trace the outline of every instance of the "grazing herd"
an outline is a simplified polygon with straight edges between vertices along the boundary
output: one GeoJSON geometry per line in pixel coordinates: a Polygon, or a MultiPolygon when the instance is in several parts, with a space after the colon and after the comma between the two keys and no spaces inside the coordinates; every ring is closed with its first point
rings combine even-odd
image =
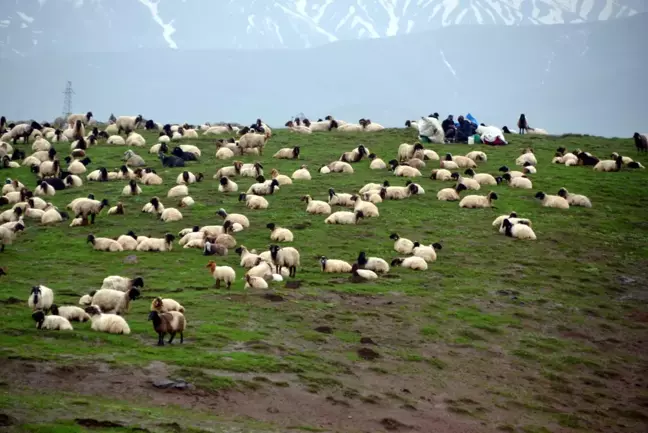
{"type": "MultiPolygon", "coordinates": [[[[163,185],[163,180],[141,155],[131,148],[124,153],[122,166],[110,172],[105,166],[87,171],[93,160],[88,155],[96,145],[143,147],[147,141],[135,130],[144,124],[142,116],[120,116],[101,132],[96,125],[88,135],[85,128],[93,126],[92,112],[69,115],[67,128],[63,130],[35,122],[12,125],[0,118],[0,156],[6,169],[28,165],[37,178],[33,192],[17,179],[7,178],[0,199],[0,206],[12,206],[0,212],[0,252],[14,242],[30,220],[45,225],[59,223],[71,217],[45,200],[60,190],[78,188],[86,182],[126,181],[120,189],[122,197],[143,195],[147,185],[163,185]],[[51,143],[70,142],[70,155],[61,160],[51,143]],[[31,156],[16,147],[20,144],[27,146],[33,138],[31,156]]],[[[538,173],[538,161],[532,148],[525,149],[513,163],[521,169],[500,168],[501,176],[478,172],[479,165],[489,160],[486,152],[474,150],[462,155],[448,153],[442,158],[434,151],[417,142],[394,146],[394,159],[382,159],[362,144],[318,168],[319,174],[339,173],[354,174],[354,165],[366,160],[371,170],[391,172],[393,176],[408,178],[404,185],[393,185],[388,181],[366,184],[356,192],[339,192],[329,187],[327,201],[314,199],[309,195],[302,196],[306,213],[323,217],[321,224],[357,225],[362,221],[381,217],[379,205],[386,200],[403,200],[425,194],[424,188],[414,181],[432,160],[439,163],[429,176],[432,181],[453,182],[453,186],[440,189],[437,194],[438,201],[456,201],[461,209],[491,208],[499,196],[493,191],[473,194],[485,187],[506,183],[511,188],[533,189],[532,177],[538,173]]],[[[252,227],[247,216],[220,209],[214,213],[222,219],[222,225],[192,226],[180,231],[177,242],[183,249],[198,248],[207,256],[226,256],[231,248],[239,255],[246,289],[266,289],[274,282],[295,277],[302,263],[299,249],[284,244],[295,242],[295,235],[278,221],[268,221],[266,236],[272,243],[267,250],[259,253],[238,244],[235,233],[260,227],[252,227]]],[[[80,306],[54,304],[55,291],[42,285],[32,287],[28,302],[38,329],[74,330],[70,322],[91,322],[91,330],[116,334],[130,334],[130,328],[125,318],[131,303],[141,297],[144,279],[109,276],[104,279],[101,288],[81,297],[80,306]]],[[[145,122],[145,129],[159,131],[158,141],[148,150],[165,167],[185,167],[203,156],[200,148],[185,143],[171,148],[171,143],[203,136],[229,134],[237,137],[217,140],[216,160],[225,160],[245,155],[261,155],[273,136],[270,127],[259,118],[254,124],[241,128],[230,125],[160,125],[150,120],[145,122]]],[[[261,162],[246,163],[236,160],[231,165],[218,168],[213,176],[215,189],[222,194],[233,193],[250,210],[268,210],[269,204],[265,196],[289,193],[292,182],[309,182],[312,177],[307,165],[302,164],[289,176],[272,169],[268,180],[261,162]],[[251,177],[255,182],[243,193],[235,180],[251,177]]],[[[319,257],[321,272],[347,274],[355,282],[377,280],[396,266],[425,272],[443,246],[439,243],[425,244],[390,233],[393,248],[400,256],[389,261],[360,252],[355,263],[324,256],[319,257]]],[[[182,221],[184,217],[180,210],[196,204],[190,194],[193,183],[206,182],[205,174],[182,170],[165,197],[178,202],[177,207],[166,207],[159,197],[152,197],[140,211],[154,215],[162,222],[182,221]]],[[[89,233],[86,240],[94,250],[106,252],[136,251],[143,252],[169,252],[178,238],[170,232],[158,237],[139,236],[130,231],[114,239],[89,233]]],[[[162,346],[166,335],[170,344],[178,333],[182,344],[187,324],[184,307],[174,300],[155,297],[148,316],[162,346]]],[[[642,164],[615,152],[608,159],[600,159],[586,151],[558,148],[552,162],[569,166],[591,166],[593,170],[605,172],[644,168],[642,164]]],[[[111,207],[108,198],[97,199],[90,194],[75,199],[66,206],[73,216],[70,227],[93,225],[105,208],[107,216],[125,214],[124,204],[120,202],[111,207]]],[[[296,133],[307,134],[334,130],[352,132],[379,132],[385,128],[364,118],[353,124],[328,116],[315,122],[304,119],[292,119],[284,126],[296,133]]],[[[531,221],[514,212],[497,217],[492,225],[502,235],[521,240],[537,240],[531,221]]],[[[590,198],[561,188],[554,196],[540,191],[534,194],[543,207],[568,209],[572,206],[593,207],[590,198]]],[[[218,288],[223,285],[229,290],[237,277],[237,270],[210,260],[205,266],[218,288]]],[[[299,160],[303,149],[296,146],[280,149],[271,156],[276,159],[299,160]]],[[[636,133],[633,138],[639,151],[647,151],[646,136],[636,133]]],[[[6,269],[0,267],[0,277],[7,274],[6,269]]],[[[424,117],[419,122],[435,122],[424,117]]]]}

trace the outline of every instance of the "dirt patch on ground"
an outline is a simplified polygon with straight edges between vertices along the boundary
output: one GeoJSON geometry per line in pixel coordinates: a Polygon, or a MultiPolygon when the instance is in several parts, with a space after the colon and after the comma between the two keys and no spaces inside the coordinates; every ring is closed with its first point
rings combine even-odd
{"type": "Polygon", "coordinates": [[[458,418],[445,411],[429,407],[424,410],[415,410],[383,400],[364,401],[347,397],[310,392],[299,387],[265,387],[259,390],[210,392],[200,389],[200,383],[196,383],[196,389],[160,389],[153,386],[153,382],[160,379],[160,375],[166,373],[164,365],[157,363],[145,369],[117,369],[104,364],[83,365],[72,368],[49,363],[40,363],[8,360],[3,363],[4,379],[9,386],[45,391],[51,390],[111,398],[117,395],[131,401],[163,406],[171,404],[190,409],[200,409],[230,420],[242,416],[284,427],[299,425],[307,425],[334,431],[354,431],[371,433],[392,431],[407,432],[464,433],[490,432],[483,425],[458,418]]]}

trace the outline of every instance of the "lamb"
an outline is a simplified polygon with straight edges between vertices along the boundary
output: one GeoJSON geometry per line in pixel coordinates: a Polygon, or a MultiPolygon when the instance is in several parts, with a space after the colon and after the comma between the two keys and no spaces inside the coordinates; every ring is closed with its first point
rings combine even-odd
{"type": "Polygon", "coordinates": [[[365,217],[362,211],[351,212],[345,211],[339,211],[333,213],[326,218],[324,222],[327,224],[358,224],[361,219],[365,217]]]}
{"type": "Polygon", "coordinates": [[[32,287],[30,295],[28,299],[28,305],[33,311],[38,310],[42,310],[46,312],[50,310],[52,305],[54,301],[54,294],[53,290],[47,287],[42,285],[32,287]]]}
{"type": "Polygon", "coordinates": [[[282,159],[298,159],[300,154],[300,146],[296,146],[292,148],[283,148],[276,152],[273,156],[273,158],[282,159]]]}
{"type": "MultiPolygon", "coordinates": [[[[144,282],[143,278],[139,277],[133,278],[134,279],[120,276],[115,275],[104,278],[102,284],[101,289],[107,289],[116,290],[120,291],[125,292],[133,288],[142,289],[144,286],[144,282]]],[[[129,234],[135,235],[131,231],[129,234]]]]}
{"type": "Polygon", "coordinates": [[[168,298],[163,299],[157,296],[152,302],[151,307],[151,311],[156,311],[160,313],[164,313],[172,311],[176,311],[182,313],[186,312],[185,311],[184,307],[176,301],[172,299],[168,298]]]}
{"type": "Polygon", "coordinates": [[[244,289],[268,289],[269,286],[263,277],[253,276],[246,273],[245,278],[246,283],[245,284],[244,289]]]}
{"type": "Polygon", "coordinates": [[[390,269],[389,265],[384,259],[376,257],[371,257],[367,258],[365,252],[361,251],[358,256],[357,261],[358,267],[361,269],[367,269],[372,271],[376,273],[388,273],[390,269]]]}
{"type": "Polygon", "coordinates": [[[370,169],[375,170],[382,170],[387,168],[387,166],[385,162],[380,158],[378,158],[376,154],[372,153],[373,154],[368,155],[368,159],[371,161],[370,165],[370,169]]]}
{"type": "Polygon", "coordinates": [[[564,198],[560,196],[548,195],[540,191],[534,197],[542,201],[542,206],[547,207],[557,208],[564,209],[568,209],[570,206],[568,201],[564,198]]]}
{"type": "Polygon", "coordinates": [[[471,195],[466,196],[459,202],[459,207],[464,208],[483,208],[492,207],[492,201],[498,199],[497,193],[493,192],[489,192],[487,196],[471,195]]]}
{"type": "Polygon", "coordinates": [[[69,321],[65,318],[57,315],[53,315],[45,316],[44,312],[39,310],[32,314],[32,318],[36,321],[37,325],[37,329],[58,330],[73,330],[73,328],[69,321]]]}
{"type": "Polygon", "coordinates": [[[513,237],[520,239],[531,240],[536,240],[536,236],[534,232],[531,227],[527,225],[522,223],[518,223],[514,224],[508,219],[504,219],[502,226],[504,229],[504,233],[506,236],[513,237]]]}
{"type": "Polygon", "coordinates": [[[84,309],[76,306],[63,306],[59,307],[55,304],[52,304],[51,309],[51,314],[55,316],[60,316],[70,321],[86,322],[86,321],[90,320],[90,316],[86,313],[84,309]]]}
{"type": "Polygon", "coordinates": [[[532,189],[532,181],[525,176],[517,177],[511,177],[510,173],[505,173],[502,178],[507,181],[511,187],[515,188],[528,189],[532,189]]]}
{"type": "Polygon", "coordinates": [[[172,244],[175,239],[174,235],[170,233],[167,233],[164,238],[148,238],[139,243],[137,247],[137,251],[142,251],[165,252],[172,251],[172,244]]]}
{"type": "Polygon", "coordinates": [[[327,273],[347,273],[351,272],[352,266],[347,262],[342,260],[334,259],[328,259],[324,256],[320,257],[321,271],[327,273]]]}
{"type": "Polygon", "coordinates": [[[209,268],[210,272],[216,281],[215,286],[219,290],[221,281],[225,282],[227,289],[230,289],[232,283],[236,277],[235,270],[228,266],[217,266],[215,261],[209,261],[205,268],[209,268]]]}
{"type": "Polygon", "coordinates": [[[89,234],[87,238],[87,242],[93,244],[93,249],[98,251],[117,252],[123,251],[122,246],[115,240],[108,238],[98,237],[100,238],[95,237],[93,234],[89,234]]]}
{"type": "Polygon", "coordinates": [[[250,224],[248,219],[245,215],[239,214],[233,213],[235,214],[228,214],[222,207],[216,214],[223,218],[224,222],[230,221],[232,223],[236,223],[240,224],[244,228],[249,228],[250,224]]]}
{"type": "Polygon", "coordinates": [[[245,201],[247,207],[251,209],[267,209],[269,205],[268,201],[264,197],[255,195],[239,194],[239,201],[245,201]]]}
{"type": "Polygon", "coordinates": [[[289,267],[289,276],[293,278],[296,276],[296,270],[299,265],[300,267],[300,254],[295,248],[289,247],[280,247],[274,244],[269,247],[272,262],[276,268],[277,273],[281,273],[282,267],[289,267]]]}
{"type": "Polygon", "coordinates": [[[106,314],[102,313],[100,307],[96,305],[91,305],[84,310],[90,315],[92,323],[91,328],[96,331],[114,334],[122,334],[126,335],[130,334],[130,329],[124,318],[115,314],[106,314]]]}
{"type": "Polygon", "coordinates": [[[589,198],[583,195],[577,194],[572,194],[568,192],[565,188],[561,188],[558,192],[558,196],[562,197],[567,200],[568,204],[571,206],[580,206],[590,208],[593,206],[589,198]]]}
{"type": "Polygon", "coordinates": [[[130,302],[137,299],[140,295],[140,290],[134,287],[124,292],[119,290],[107,289],[101,289],[96,291],[92,298],[92,305],[98,306],[101,310],[103,312],[115,314],[122,314],[128,312],[130,306],[130,302]]]}
{"type": "Polygon", "coordinates": [[[427,270],[428,266],[427,262],[423,258],[416,256],[404,258],[396,258],[391,261],[391,266],[400,266],[405,268],[409,268],[415,270],[427,270]]]}
{"type": "Polygon", "coordinates": [[[457,183],[454,188],[445,188],[438,191],[437,195],[437,199],[441,201],[457,201],[461,199],[460,195],[459,195],[461,191],[467,190],[466,184],[461,183],[457,183]]]}
{"type": "Polygon", "coordinates": [[[306,212],[312,214],[316,214],[331,215],[331,206],[327,203],[323,201],[317,200],[313,200],[310,195],[306,195],[301,198],[301,201],[306,201],[307,203],[306,212]]]}
{"type": "Polygon", "coordinates": [[[117,118],[115,124],[117,128],[117,134],[121,134],[123,130],[127,135],[134,131],[140,124],[143,119],[141,115],[136,116],[121,116],[117,118]]]}
{"type": "Polygon", "coordinates": [[[142,192],[141,188],[138,186],[135,180],[130,180],[128,185],[125,186],[122,191],[122,195],[127,196],[132,195],[130,196],[140,195],[142,192]]]}
{"type": "Polygon", "coordinates": [[[285,228],[275,226],[275,223],[268,223],[265,227],[271,230],[270,239],[275,242],[293,242],[294,237],[291,231],[285,228]]]}

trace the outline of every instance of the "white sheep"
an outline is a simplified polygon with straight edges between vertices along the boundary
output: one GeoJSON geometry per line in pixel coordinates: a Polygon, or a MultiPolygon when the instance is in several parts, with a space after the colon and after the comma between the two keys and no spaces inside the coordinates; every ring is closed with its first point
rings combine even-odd
{"type": "Polygon", "coordinates": [[[163,298],[157,297],[152,301],[151,308],[152,311],[157,311],[163,313],[174,311],[184,313],[185,309],[181,304],[174,300],[169,298],[163,298]]]}
{"type": "Polygon", "coordinates": [[[246,274],[245,279],[246,283],[245,284],[244,289],[268,289],[269,286],[263,277],[259,277],[246,274]]]}
{"type": "Polygon", "coordinates": [[[181,212],[174,208],[166,208],[160,215],[160,219],[164,222],[172,222],[179,221],[183,219],[183,216],[181,212]]]}
{"type": "Polygon", "coordinates": [[[220,178],[219,183],[218,191],[221,192],[225,193],[230,192],[234,192],[238,191],[238,185],[227,177],[228,176],[224,176],[220,178]]]}
{"type": "Polygon", "coordinates": [[[291,177],[295,180],[311,180],[311,175],[309,171],[308,170],[306,165],[301,165],[299,169],[294,172],[293,173],[291,177]]]}
{"type": "Polygon", "coordinates": [[[172,243],[174,239],[175,241],[175,236],[169,233],[167,233],[164,238],[148,238],[138,243],[137,251],[144,251],[165,252],[172,251],[172,243]]]}
{"type": "Polygon", "coordinates": [[[390,269],[389,265],[384,259],[377,257],[366,257],[366,253],[362,250],[359,254],[357,261],[359,268],[364,269],[370,270],[376,273],[388,273],[390,269]]]}
{"type": "Polygon", "coordinates": [[[323,201],[317,200],[313,200],[310,195],[306,195],[301,198],[301,201],[306,201],[307,203],[306,212],[312,214],[316,214],[331,215],[331,206],[327,203],[323,201]]]}
{"type": "Polygon", "coordinates": [[[428,266],[427,262],[421,257],[415,256],[404,258],[396,258],[391,261],[391,266],[400,266],[405,268],[409,268],[415,270],[427,270],[428,266]]]}
{"type": "Polygon", "coordinates": [[[206,266],[210,271],[211,274],[216,281],[214,286],[219,289],[221,281],[225,282],[227,289],[230,289],[232,282],[235,280],[236,276],[234,269],[228,266],[217,266],[214,261],[209,261],[206,266]]]}
{"type": "Polygon", "coordinates": [[[37,329],[58,330],[73,330],[73,328],[69,321],[65,318],[57,315],[53,315],[45,316],[45,313],[42,311],[37,311],[32,314],[32,318],[36,321],[37,325],[37,329]]]}
{"type": "Polygon", "coordinates": [[[91,328],[92,330],[114,334],[122,334],[126,335],[130,334],[130,329],[124,318],[115,314],[102,313],[100,307],[96,305],[92,305],[86,308],[86,312],[90,315],[92,323],[91,328]]]}
{"type": "Polygon", "coordinates": [[[321,271],[327,273],[347,273],[351,272],[352,266],[347,262],[343,260],[335,259],[329,259],[323,255],[320,259],[321,271]]]}
{"type": "Polygon", "coordinates": [[[33,286],[28,300],[28,306],[33,310],[31,311],[40,310],[49,311],[54,301],[54,294],[53,290],[43,285],[33,286]]]}
{"type": "Polygon", "coordinates": [[[93,234],[89,234],[87,238],[87,242],[92,244],[93,248],[98,251],[117,252],[123,251],[122,246],[115,240],[108,238],[99,237],[95,237],[93,234]]]}
{"type": "Polygon", "coordinates": [[[144,286],[144,281],[142,277],[131,278],[114,275],[104,278],[102,284],[101,289],[107,289],[116,290],[120,291],[125,292],[133,288],[142,289],[144,286]]]}
{"type": "Polygon", "coordinates": [[[537,240],[536,235],[531,227],[523,223],[518,222],[514,224],[508,219],[504,219],[502,226],[505,235],[511,237],[527,240],[537,240]]]}
{"type": "Polygon", "coordinates": [[[245,201],[246,206],[250,209],[267,209],[269,205],[268,201],[264,197],[255,195],[239,194],[239,201],[245,201]]]}
{"type": "Polygon", "coordinates": [[[498,199],[497,193],[493,192],[489,192],[487,196],[471,195],[466,196],[460,201],[459,206],[461,208],[483,208],[492,207],[492,201],[498,199]]]}
{"type": "Polygon", "coordinates": [[[51,314],[55,316],[60,316],[70,321],[86,322],[86,321],[90,320],[90,316],[86,313],[84,309],[76,306],[57,306],[56,304],[52,304],[51,309],[51,314]]]}
{"type": "Polygon", "coordinates": [[[92,304],[98,306],[102,312],[117,314],[123,314],[129,311],[130,302],[138,298],[140,294],[140,290],[134,287],[124,292],[119,290],[109,289],[100,289],[96,291],[92,298],[92,304]]]}
{"type": "Polygon", "coordinates": [[[277,245],[271,245],[269,249],[272,262],[275,265],[277,273],[281,273],[282,268],[285,267],[289,268],[289,276],[293,278],[296,276],[297,267],[300,266],[300,254],[294,247],[280,247],[277,245]]]}
{"type": "Polygon", "coordinates": [[[570,206],[578,206],[590,208],[593,206],[589,198],[583,195],[577,194],[572,194],[568,192],[565,188],[561,188],[558,192],[558,196],[565,198],[568,202],[570,206]]]}
{"type": "Polygon", "coordinates": [[[556,195],[548,195],[541,191],[535,194],[535,198],[539,199],[542,202],[542,206],[563,209],[568,209],[570,206],[568,201],[564,198],[560,196],[556,195]]]}
{"type": "Polygon", "coordinates": [[[285,228],[275,226],[275,223],[269,223],[265,226],[271,231],[270,235],[270,239],[275,242],[293,242],[294,236],[290,230],[285,228]]]}
{"type": "Polygon", "coordinates": [[[327,224],[357,224],[364,216],[362,211],[351,212],[347,211],[339,211],[333,213],[326,218],[324,222],[327,224]]]}

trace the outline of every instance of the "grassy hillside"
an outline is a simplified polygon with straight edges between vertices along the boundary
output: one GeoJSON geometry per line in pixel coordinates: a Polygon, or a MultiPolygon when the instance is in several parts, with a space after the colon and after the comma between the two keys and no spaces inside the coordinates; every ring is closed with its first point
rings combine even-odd
{"type": "MultiPolygon", "coordinates": [[[[139,209],[156,194],[168,208],[178,202],[165,196],[182,169],[165,169],[148,150],[156,135],[144,133],[149,145],[137,150],[164,180],[164,186],[144,186],[141,197],[119,197],[125,182],[87,183],[81,188],[57,192],[51,201],[62,209],[74,198],[94,193],[97,198],[125,202],[126,216],[99,215],[94,226],[70,228],[67,223],[45,229],[31,220],[20,238],[0,256],[8,275],[0,278],[2,313],[0,340],[0,412],[13,417],[13,431],[53,432],[132,431],[138,426],[153,431],[336,431],[541,432],[640,432],[648,426],[646,372],[648,227],[645,214],[647,170],[599,173],[587,168],[549,164],[556,147],[581,148],[603,158],[616,151],[636,158],[632,140],[573,136],[556,138],[512,137],[510,146],[499,148],[459,145],[432,146],[439,153],[465,154],[476,147],[489,155],[478,171],[495,174],[503,163],[512,167],[522,147],[533,146],[539,163],[533,191],[497,186],[497,209],[459,209],[457,202],[437,202],[436,191],[453,185],[426,177],[439,164],[430,160],[419,182],[426,195],[379,204],[380,217],[365,220],[356,226],[324,225],[324,217],[306,214],[302,194],[325,200],[330,186],[338,192],[354,192],[369,182],[406,183],[387,171],[371,171],[366,160],[354,165],[355,174],[317,174],[317,168],[362,143],[386,161],[396,156],[398,144],[416,140],[412,129],[368,134],[321,133],[305,136],[277,130],[260,158],[244,157],[243,162],[262,161],[268,178],[272,167],[289,176],[303,163],[308,164],[314,180],[293,183],[269,197],[269,210],[247,210],[235,194],[220,194],[212,174],[232,161],[216,161],[214,138],[186,141],[203,149],[200,163],[188,163],[189,170],[206,174],[206,181],[188,187],[197,205],[183,210],[184,220],[166,224],[139,209]],[[292,229],[302,262],[296,277],[302,284],[295,290],[273,282],[270,294],[243,290],[243,270],[234,251],[216,262],[236,268],[237,280],[231,290],[216,290],[201,250],[178,248],[169,253],[99,253],[86,243],[87,235],[115,237],[128,231],[159,237],[191,226],[223,223],[216,213],[220,208],[249,216],[251,229],[235,234],[238,244],[264,251],[270,243],[267,222],[292,229]],[[32,285],[43,284],[55,290],[56,304],[77,304],[80,296],[99,287],[106,275],[143,276],[146,287],[126,317],[133,332],[128,337],[92,332],[89,324],[76,324],[73,332],[37,331],[26,303],[32,285]],[[425,273],[397,268],[374,283],[351,283],[346,276],[320,273],[319,256],[354,261],[359,251],[389,260],[398,256],[388,235],[393,232],[413,240],[444,245],[436,260],[425,273]],[[171,297],[185,306],[188,324],[185,343],[156,347],[156,335],[146,317],[154,296],[171,297]],[[490,226],[494,217],[514,210],[532,220],[538,241],[519,241],[500,235],[490,226]],[[538,190],[554,194],[562,187],[591,198],[594,208],[546,209],[533,197],[538,190]],[[183,378],[195,387],[182,390],[157,389],[152,380],[183,378]],[[270,158],[277,149],[297,145],[302,147],[300,162],[270,158]],[[359,350],[372,349],[379,357],[367,361],[359,350]],[[94,425],[77,417],[115,423],[94,425]],[[124,261],[131,254],[137,254],[137,264],[124,261]]],[[[90,170],[100,167],[117,168],[126,147],[101,145],[90,149],[90,170]]],[[[35,176],[24,168],[2,172],[35,188],[35,176]]],[[[247,190],[253,178],[238,178],[239,190],[247,190]]],[[[61,157],[69,152],[69,144],[56,145],[61,157]]]]}

